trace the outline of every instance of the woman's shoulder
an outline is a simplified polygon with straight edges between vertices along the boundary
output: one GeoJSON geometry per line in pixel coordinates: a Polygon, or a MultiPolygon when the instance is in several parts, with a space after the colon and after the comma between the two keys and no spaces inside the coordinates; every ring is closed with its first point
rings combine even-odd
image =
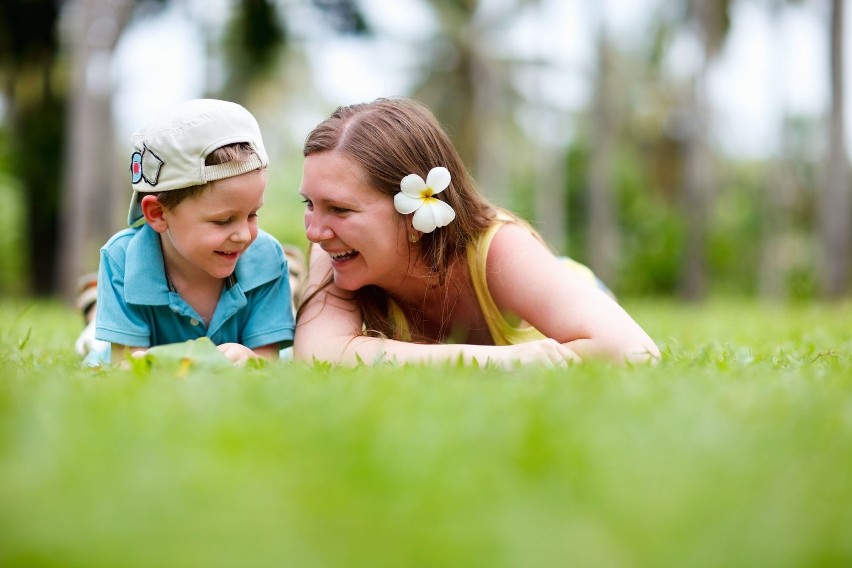
{"type": "Polygon", "coordinates": [[[521,238],[525,241],[530,237],[535,240],[542,242],[536,231],[529,223],[519,216],[506,209],[498,208],[490,225],[477,239],[477,248],[479,248],[481,253],[490,253],[491,245],[495,239],[502,241],[509,239],[521,238]]]}
{"type": "Polygon", "coordinates": [[[540,259],[540,253],[549,251],[533,228],[520,218],[501,209],[490,227],[480,235],[474,246],[468,250],[468,268],[474,280],[479,279],[484,287],[486,274],[500,273],[509,270],[515,270],[522,266],[526,266],[525,259],[528,255],[540,259]]]}
{"type": "Polygon", "coordinates": [[[503,223],[495,228],[487,252],[487,260],[489,268],[493,268],[495,264],[504,261],[510,261],[514,264],[520,259],[535,251],[547,250],[547,248],[534,230],[528,225],[522,221],[514,219],[503,223]]]}

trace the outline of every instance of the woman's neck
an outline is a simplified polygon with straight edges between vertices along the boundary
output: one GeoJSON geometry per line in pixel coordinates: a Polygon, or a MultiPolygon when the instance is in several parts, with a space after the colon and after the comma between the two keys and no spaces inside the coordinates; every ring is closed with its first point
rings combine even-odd
{"type": "Polygon", "coordinates": [[[407,275],[392,289],[386,290],[390,297],[400,305],[422,310],[425,306],[441,303],[458,287],[459,282],[467,279],[466,267],[455,261],[450,266],[443,278],[419,263],[408,271],[407,275]]]}
{"type": "Polygon", "coordinates": [[[468,328],[482,317],[468,275],[466,263],[458,261],[452,264],[442,282],[436,274],[426,272],[409,276],[397,290],[388,293],[400,307],[408,320],[413,334],[422,340],[443,341],[459,327],[468,328]]]}

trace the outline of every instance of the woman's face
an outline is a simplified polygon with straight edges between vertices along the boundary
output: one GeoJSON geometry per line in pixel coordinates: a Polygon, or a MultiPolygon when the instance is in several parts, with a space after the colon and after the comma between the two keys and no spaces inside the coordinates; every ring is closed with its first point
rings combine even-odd
{"type": "Polygon", "coordinates": [[[375,285],[390,291],[403,281],[417,255],[409,248],[405,218],[395,210],[392,197],[383,194],[367,185],[367,175],[358,164],[344,154],[333,152],[321,152],[305,158],[300,192],[306,203],[304,220],[307,239],[321,247],[330,257],[336,285],[345,290],[353,291],[367,285],[375,285]]]}

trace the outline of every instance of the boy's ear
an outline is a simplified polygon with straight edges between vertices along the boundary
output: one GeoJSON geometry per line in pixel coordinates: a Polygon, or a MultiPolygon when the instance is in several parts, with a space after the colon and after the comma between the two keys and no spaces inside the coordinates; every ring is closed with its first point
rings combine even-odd
{"type": "Polygon", "coordinates": [[[164,233],[168,228],[168,224],[164,217],[165,208],[159,201],[156,195],[147,195],[142,198],[140,205],[145,219],[150,226],[158,233],[164,233]]]}

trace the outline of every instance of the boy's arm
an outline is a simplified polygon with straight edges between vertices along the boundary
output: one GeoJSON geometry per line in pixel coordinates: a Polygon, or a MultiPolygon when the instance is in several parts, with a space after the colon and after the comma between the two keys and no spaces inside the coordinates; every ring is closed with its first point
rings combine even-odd
{"type": "Polygon", "coordinates": [[[110,357],[112,365],[113,364],[119,363],[125,360],[128,355],[133,355],[139,352],[144,352],[148,348],[142,347],[135,347],[112,343],[111,346],[111,353],[110,357]]]}
{"type": "Polygon", "coordinates": [[[266,359],[271,360],[278,360],[279,352],[281,348],[278,344],[265,345],[267,346],[258,347],[253,349],[254,353],[266,359]]]}

